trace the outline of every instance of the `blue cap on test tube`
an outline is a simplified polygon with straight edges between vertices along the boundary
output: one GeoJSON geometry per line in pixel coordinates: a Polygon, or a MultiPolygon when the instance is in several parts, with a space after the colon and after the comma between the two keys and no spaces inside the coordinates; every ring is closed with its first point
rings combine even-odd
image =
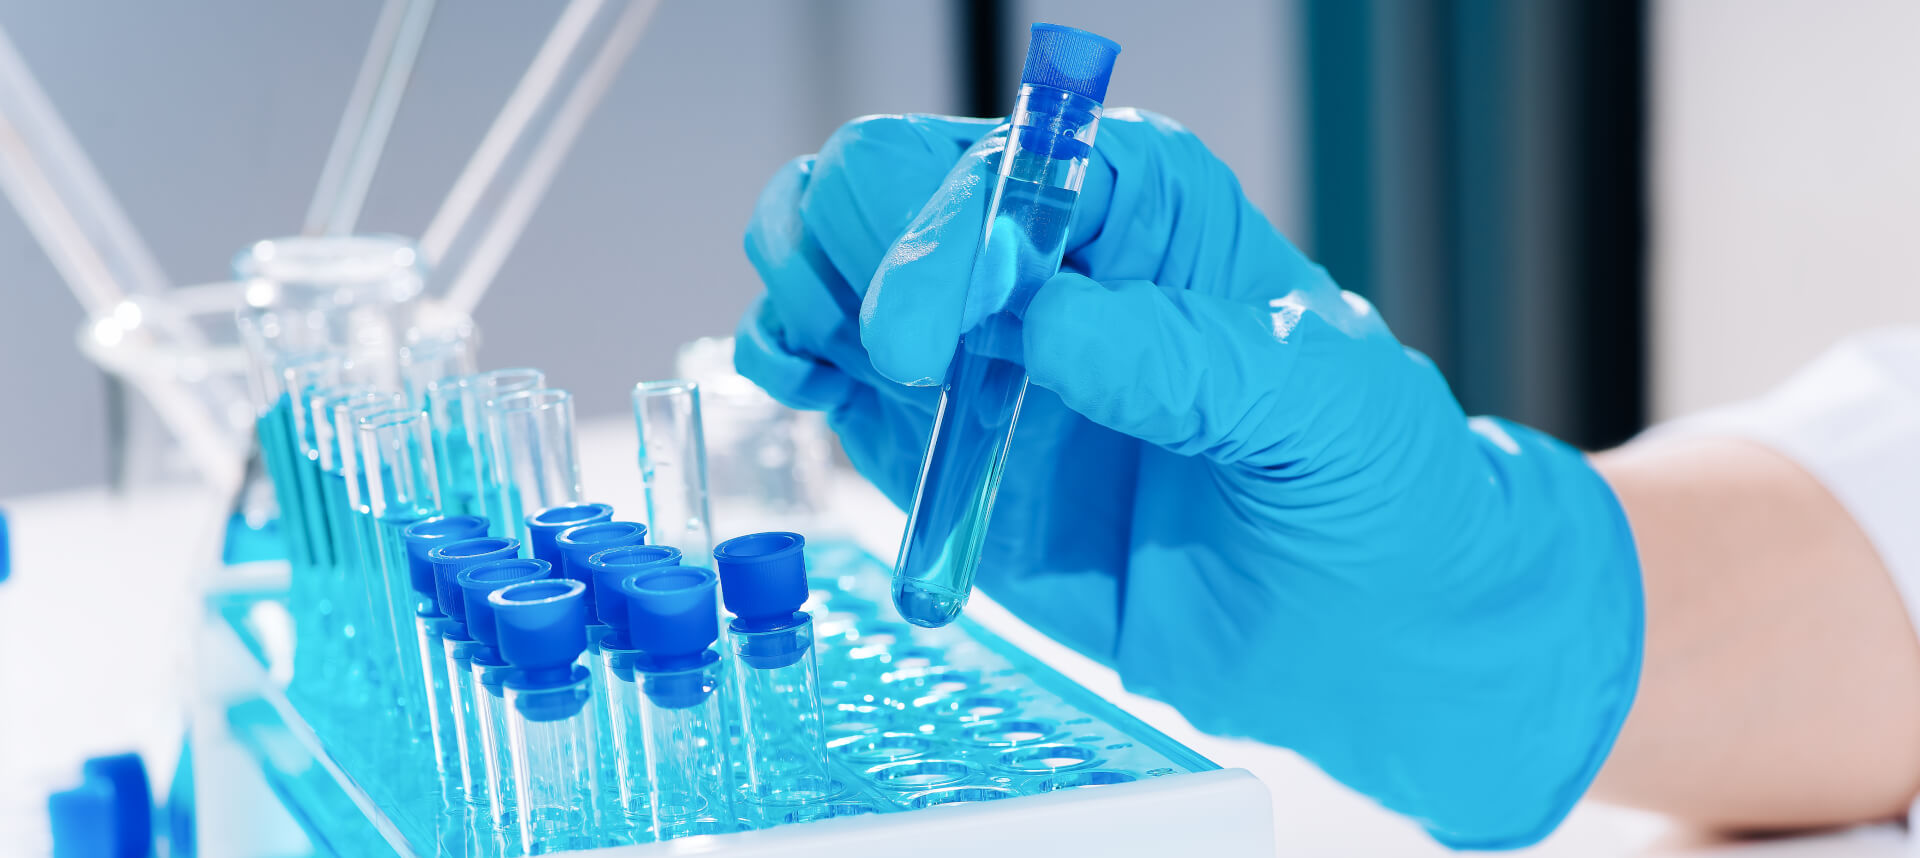
{"type": "Polygon", "coordinates": [[[550,687],[568,684],[574,680],[575,663],[586,648],[586,617],[585,586],[580,582],[562,578],[520,582],[492,591],[486,600],[493,609],[501,656],[521,672],[520,682],[527,687],[550,687]]]}
{"type": "Polygon", "coordinates": [[[578,503],[547,508],[527,516],[530,549],[533,558],[547,561],[556,570],[562,569],[562,559],[555,544],[556,537],[565,530],[580,525],[611,520],[613,510],[609,505],[598,503],[578,503]]]}
{"type": "Polygon", "coordinates": [[[701,703],[709,692],[698,669],[711,655],[708,648],[718,639],[717,575],[708,569],[684,565],[657,568],[621,579],[619,589],[629,608],[630,635],[634,648],[645,654],[641,666],[651,674],[642,688],[654,703],[669,708],[683,708],[701,703]]]}
{"type": "Polygon", "coordinates": [[[443,613],[462,624],[467,622],[466,602],[456,576],[466,569],[480,564],[519,556],[519,541],[511,538],[481,536],[438,545],[429,550],[428,557],[434,571],[436,590],[443,613]]]}
{"type": "Polygon", "coordinates": [[[435,547],[457,541],[485,536],[489,523],[484,517],[469,515],[430,518],[409,526],[403,532],[408,555],[410,582],[414,590],[424,596],[443,602],[437,585],[434,565],[428,554],[435,547]]]}
{"type": "Polygon", "coordinates": [[[761,669],[781,668],[798,662],[811,644],[811,635],[779,633],[783,630],[796,630],[809,619],[800,610],[808,597],[803,536],[789,532],[765,532],[736,537],[722,543],[713,550],[727,608],[737,616],[731,624],[737,631],[764,633],[736,637],[736,646],[744,648],[738,653],[749,666],[761,669]]]}
{"type": "Polygon", "coordinates": [[[631,649],[628,631],[631,620],[628,598],[619,589],[620,581],[649,570],[680,566],[683,553],[675,547],[637,544],[610,548],[594,553],[584,562],[591,570],[596,612],[600,622],[614,630],[608,639],[609,645],[618,649],[631,649]]]}
{"type": "Polygon", "coordinates": [[[562,562],[557,567],[559,576],[579,581],[587,587],[588,622],[605,622],[598,619],[597,602],[599,594],[592,580],[592,571],[587,564],[588,558],[602,551],[617,547],[644,544],[647,532],[646,526],[633,522],[604,521],[567,528],[554,538],[562,562]]]}
{"type": "Polygon", "coordinates": [[[1037,23],[1031,26],[1029,48],[1020,79],[1022,84],[1038,84],[1064,90],[1104,104],[1111,74],[1121,47],[1111,40],[1080,29],[1053,24],[1037,23]]]}
{"type": "Polygon", "coordinates": [[[531,559],[508,558],[493,561],[466,568],[458,574],[458,585],[461,590],[469,632],[474,638],[490,648],[499,648],[499,641],[496,609],[487,599],[496,590],[516,584],[546,579],[551,575],[551,566],[544,561],[531,559]]]}

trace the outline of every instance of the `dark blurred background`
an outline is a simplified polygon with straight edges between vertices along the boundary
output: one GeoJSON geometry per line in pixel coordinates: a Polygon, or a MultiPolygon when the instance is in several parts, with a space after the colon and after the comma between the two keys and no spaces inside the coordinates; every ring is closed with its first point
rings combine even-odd
{"type": "MultiPolygon", "coordinates": [[[[1756,393],[1837,335],[1877,320],[1920,319],[1915,257],[1897,249],[1920,224],[1920,116],[1908,106],[1920,63],[1903,37],[1920,30],[1920,7],[1897,0],[1856,0],[1839,9],[1811,0],[1209,0],[1175,4],[1094,0],[665,0],[479,311],[485,365],[537,364],[578,396],[583,417],[622,414],[631,381],[670,374],[673,349],[691,336],[726,333],[759,288],[739,249],[740,233],[761,184],[789,157],[812,150],[846,118],[873,112],[1003,112],[1010,103],[1029,22],[1052,21],[1094,29],[1126,46],[1109,102],[1153,108],[1187,123],[1237,172],[1250,198],[1348,287],[1373,299],[1402,339],[1435,357],[1469,411],[1515,417],[1590,448],[1619,442],[1652,418],[1756,393]]],[[[297,231],[381,3],[278,4],[232,0],[0,2],[4,27],[176,283],[224,280],[232,253],[250,240],[297,231]]],[[[105,383],[73,346],[84,315],[9,206],[0,208],[0,361],[10,385],[0,417],[0,496],[100,482],[107,473],[105,383]]],[[[364,230],[419,233],[554,20],[556,3],[441,3],[361,223],[364,230]]]]}

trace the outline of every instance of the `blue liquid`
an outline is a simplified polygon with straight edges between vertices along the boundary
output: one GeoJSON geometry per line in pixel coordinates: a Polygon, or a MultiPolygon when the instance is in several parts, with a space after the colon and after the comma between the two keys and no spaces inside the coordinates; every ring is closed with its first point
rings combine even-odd
{"type": "Polygon", "coordinates": [[[323,473],[323,500],[330,523],[337,573],[332,600],[346,663],[340,667],[347,679],[340,691],[344,705],[359,706],[372,696],[368,689],[377,689],[382,681],[381,664],[387,661],[370,648],[370,642],[380,640],[370,630],[372,614],[360,564],[362,556],[344,472],[323,473]]]}
{"type": "Polygon", "coordinates": [[[381,573],[396,635],[395,655],[398,675],[396,683],[402,709],[411,728],[421,737],[430,739],[433,724],[428,713],[429,701],[420,648],[416,636],[417,614],[421,597],[412,591],[404,533],[405,528],[427,517],[425,513],[392,510],[377,520],[377,542],[382,559],[381,573]]]}
{"type": "Polygon", "coordinates": [[[437,428],[433,432],[438,481],[443,504],[443,514],[448,516],[467,515],[484,515],[484,510],[474,493],[477,482],[474,452],[467,439],[464,423],[456,420],[455,425],[443,431],[437,428]]]}
{"type": "Polygon", "coordinates": [[[1020,316],[1041,285],[1058,271],[1076,192],[1003,178],[996,207],[968,289],[962,335],[943,388],[894,579],[894,603],[904,619],[921,627],[943,627],[958,616],[972,590],[996,492],[1028,380],[1020,361],[1020,316]]]}
{"type": "Polygon", "coordinates": [[[274,489],[281,520],[281,531],[286,537],[288,557],[296,572],[312,563],[312,554],[307,542],[298,481],[292,469],[297,453],[289,428],[291,417],[287,400],[283,396],[267,413],[259,417],[256,424],[262,456],[274,489]]]}

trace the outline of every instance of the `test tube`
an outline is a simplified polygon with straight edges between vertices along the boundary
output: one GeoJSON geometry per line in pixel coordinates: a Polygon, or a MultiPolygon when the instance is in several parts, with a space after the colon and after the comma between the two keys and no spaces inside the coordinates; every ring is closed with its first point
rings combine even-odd
{"type": "Polygon", "coordinates": [[[464,626],[453,618],[441,596],[429,551],[441,545],[484,536],[488,522],[476,516],[433,517],[408,526],[403,533],[407,554],[408,578],[420,608],[415,615],[415,643],[422,667],[422,686],[426,698],[443,801],[446,807],[464,806],[469,773],[465,769],[464,726],[460,711],[463,705],[454,698],[459,689],[459,678],[448,671],[448,637],[465,638],[464,626]]]}
{"type": "MultiPolygon", "coordinates": [[[[440,607],[449,619],[440,626],[444,659],[441,668],[450,689],[451,716],[460,757],[459,766],[462,793],[468,807],[468,822],[478,822],[482,814],[491,822],[492,791],[489,787],[485,745],[493,738],[479,709],[478,695],[482,693],[473,667],[475,656],[485,657],[485,646],[472,635],[463,592],[456,578],[466,568],[493,560],[518,557],[518,545],[512,540],[485,536],[485,521],[476,516],[461,516],[479,522],[480,532],[471,537],[427,545],[425,556],[440,607]]],[[[409,551],[416,549],[413,533],[426,525],[416,525],[409,533],[409,551]]],[[[491,825],[470,827],[491,830],[491,825]]]]}
{"type": "MultiPolygon", "coordinates": [[[[375,395],[327,402],[341,469],[336,491],[344,491],[347,523],[352,537],[342,537],[337,544],[354,552],[343,566],[348,570],[348,578],[343,583],[344,599],[359,599],[353,613],[366,619],[363,635],[356,627],[356,650],[365,655],[361,667],[369,682],[369,691],[398,706],[403,690],[399,685],[401,675],[394,658],[410,638],[411,627],[396,628],[379,557],[377,525],[372,508],[364,454],[357,442],[357,428],[365,417],[402,407],[404,398],[394,391],[382,391],[375,395]]],[[[397,715],[399,710],[383,705],[375,710],[397,715]]]]}
{"type": "MultiPolygon", "coordinates": [[[[651,836],[651,811],[635,659],[641,654],[633,645],[627,601],[618,588],[621,581],[649,570],[680,566],[683,554],[676,547],[635,544],[600,549],[587,557],[584,564],[590,576],[595,613],[603,627],[599,642],[601,694],[608,702],[611,747],[615,763],[615,784],[620,810],[636,840],[651,836]]],[[[573,553],[566,554],[569,566],[578,566],[573,553]]],[[[571,567],[566,576],[579,580],[571,567]]]]}
{"type": "Polygon", "coordinates": [[[452,326],[434,333],[413,332],[399,352],[398,365],[402,391],[407,397],[409,407],[426,410],[429,390],[433,384],[444,379],[457,378],[473,374],[476,370],[475,342],[477,334],[471,323],[452,326]]]}
{"type": "Polygon", "coordinates": [[[623,579],[617,587],[627,603],[631,641],[638,652],[632,659],[640,689],[639,701],[651,825],[655,841],[734,830],[740,827],[731,797],[727,730],[721,705],[722,661],[711,647],[718,637],[717,577],[710,570],[688,566],[654,568],[623,579]]]}
{"type": "Polygon", "coordinates": [[[288,461],[286,499],[281,502],[285,528],[298,531],[296,542],[305,548],[293,561],[288,593],[289,611],[294,620],[296,673],[306,672],[311,678],[328,670],[312,661],[313,656],[324,658],[332,649],[328,643],[332,629],[323,612],[324,581],[332,564],[331,539],[320,498],[319,467],[313,427],[305,404],[313,391],[339,384],[345,371],[345,359],[335,352],[307,352],[281,355],[275,367],[283,391],[280,422],[285,425],[288,461]]]}
{"type": "Polygon", "coordinates": [[[484,515],[485,507],[478,494],[480,483],[477,459],[467,418],[472,376],[445,376],[427,383],[424,395],[424,408],[428,414],[433,433],[437,469],[443,506],[450,515],[484,515]]]}
{"type": "Polygon", "coordinates": [[[474,502],[480,505],[476,513],[488,517],[495,536],[513,536],[519,526],[505,518],[508,512],[498,508],[503,478],[493,448],[491,413],[500,399],[515,393],[543,388],[545,381],[544,372],[529,368],[510,368],[481,373],[467,378],[461,383],[466,392],[460,397],[461,417],[466,433],[466,443],[474,457],[474,502]]]}
{"type": "Polygon", "coordinates": [[[1028,379],[1022,364],[1021,318],[1039,287],[1059,270],[1071,214],[1084,177],[1118,44],[1088,32],[1049,24],[1034,24],[1019,92],[973,271],[995,273],[994,281],[967,284],[961,335],[947,373],[923,460],[894,577],[894,601],[904,620],[925,627],[945,626],[958,616],[972,591],[995,497],[1028,379]]]}
{"type": "Polygon", "coordinates": [[[312,562],[301,511],[297,477],[293,470],[299,451],[292,429],[291,405],[279,367],[282,355],[291,348],[283,318],[267,308],[244,306],[236,310],[236,326],[248,360],[248,376],[250,397],[254,406],[256,431],[262,459],[273,487],[289,561],[295,580],[312,562]]]}
{"type": "MultiPolygon", "coordinates": [[[[494,834],[507,851],[516,851],[519,845],[518,801],[508,725],[506,683],[517,671],[500,653],[495,611],[488,598],[495,589],[515,583],[546,578],[551,570],[534,565],[518,564],[504,566],[489,562],[461,570],[455,577],[466,608],[468,633],[483,645],[473,655],[472,669],[475,680],[475,712],[481,724],[483,758],[486,768],[494,834]]],[[[510,544],[515,554],[504,559],[518,559],[519,545],[516,540],[490,536],[495,542],[510,544]]]]}
{"type": "Polygon", "coordinates": [[[564,571],[562,553],[556,543],[559,534],[581,525],[610,521],[613,511],[609,505],[598,503],[569,503],[543,509],[527,517],[531,557],[548,561],[557,574],[564,571]]]}
{"type": "Polygon", "coordinates": [[[405,529],[440,512],[429,436],[424,413],[410,409],[381,411],[361,418],[357,426],[357,438],[368,489],[369,507],[376,525],[375,536],[380,569],[396,641],[396,684],[403,714],[416,739],[430,748],[433,729],[420,652],[414,641],[419,612],[432,606],[412,588],[405,529]]]}
{"type": "Polygon", "coordinates": [[[369,643],[384,640],[369,629],[375,617],[364,583],[360,560],[363,555],[347,483],[347,461],[359,461],[353,450],[352,423],[342,426],[335,417],[387,409],[399,405],[399,395],[363,386],[326,388],[310,397],[308,403],[319,456],[322,512],[329,524],[332,564],[328,579],[336,618],[335,631],[341,636],[340,667],[345,675],[338,702],[348,706],[363,705],[392,673],[383,649],[369,649],[369,643]]]}
{"type": "Polygon", "coordinates": [[[572,396],[565,390],[543,388],[517,392],[496,398],[488,413],[495,465],[498,473],[498,498],[493,507],[512,518],[507,535],[523,540],[530,553],[539,545],[528,530],[528,517],[551,508],[580,502],[582,494],[574,431],[574,410],[572,396]]]}
{"type": "Polygon", "coordinates": [[[716,547],[714,554],[728,609],[736,616],[727,627],[728,674],[734,685],[747,779],[747,795],[758,824],[767,825],[826,817],[833,790],[828,764],[811,615],[800,608],[809,596],[802,536],[793,532],[766,532],[732,538],[716,547]]]}
{"type": "Polygon", "coordinates": [[[711,514],[708,499],[705,444],[701,420],[699,389],[693,381],[668,380],[637,383],[632,398],[639,438],[638,458],[647,500],[648,524],[653,542],[680,548],[689,557],[706,558],[712,550],[711,514]]]}
{"type": "Polygon", "coordinates": [[[553,538],[559,562],[555,563],[556,576],[578,581],[584,585],[588,619],[586,664],[594,677],[594,714],[601,752],[602,799],[609,804],[608,819],[618,818],[624,811],[620,803],[621,791],[619,785],[621,762],[618,758],[620,741],[615,722],[620,706],[608,691],[608,664],[600,649],[610,629],[599,616],[598,596],[587,561],[594,554],[607,549],[645,543],[646,526],[633,522],[598,521],[570,527],[553,538]]]}
{"type": "MultiPolygon", "coordinates": [[[[494,609],[501,654],[517,671],[507,682],[508,717],[522,846],[529,855],[601,846],[599,752],[591,706],[593,687],[589,672],[578,662],[585,650],[586,605],[585,589],[577,580],[551,579],[518,583],[494,591],[487,599],[494,609]]],[[[550,568],[544,560],[500,560],[491,565],[522,564],[550,568]]],[[[467,571],[469,576],[487,567],[467,571]]]]}

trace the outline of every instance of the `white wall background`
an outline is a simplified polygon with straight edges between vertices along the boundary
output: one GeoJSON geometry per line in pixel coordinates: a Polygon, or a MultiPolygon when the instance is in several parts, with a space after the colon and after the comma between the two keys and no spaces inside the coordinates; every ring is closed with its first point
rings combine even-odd
{"type": "Polygon", "coordinates": [[[1887,324],[1920,324],[1920,4],[1909,0],[1664,0],[1654,10],[1652,312],[1655,416],[1668,417],[1760,393],[1847,333],[1887,324]]]}
{"type": "MultiPolygon", "coordinates": [[[[632,381],[670,374],[673,349],[690,337],[728,332],[759,286],[739,247],[742,229],[761,186],[785,160],[817,147],[846,118],[877,112],[954,112],[958,105],[952,0],[665,0],[634,55],[594,117],[480,311],[484,366],[537,365],[576,395],[582,417],[621,413],[632,381]]],[[[180,284],[225,279],[232,252],[254,239],[297,230],[380,5],[379,0],[263,4],[254,0],[0,0],[0,21],[167,270],[180,284]]],[[[1126,47],[1110,98],[1183,118],[1240,172],[1249,193],[1284,228],[1295,226],[1292,0],[1201,0],[1174,13],[1160,3],[1032,0],[1014,9],[1016,21],[1055,20],[1110,34],[1126,47]]],[[[106,474],[105,400],[101,380],[72,344],[83,314],[9,206],[0,209],[0,497],[103,480],[106,474]]],[[[370,230],[418,234],[558,13],[560,0],[512,3],[441,2],[361,225],[370,230]]],[[[1015,74],[1025,37],[1009,53],[1015,74]]]]}

